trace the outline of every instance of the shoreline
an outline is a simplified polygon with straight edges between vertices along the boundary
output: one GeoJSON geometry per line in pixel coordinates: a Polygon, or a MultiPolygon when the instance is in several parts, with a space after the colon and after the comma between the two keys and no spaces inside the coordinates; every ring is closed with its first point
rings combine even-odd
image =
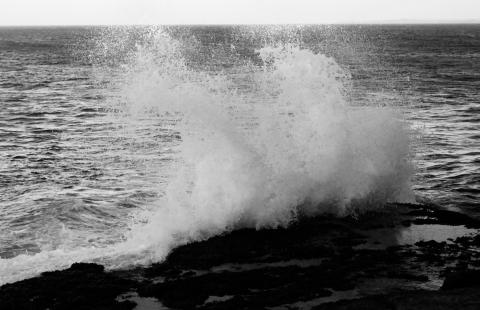
{"type": "Polygon", "coordinates": [[[102,265],[75,262],[69,269],[44,273],[40,276],[0,286],[0,309],[7,309],[167,309],[250,309],[254,308],[285,309],[388,309],[401,306],[406,309],[472,309],[480,304],[478,293],[480,282],[480,221],[459,213],[424,204],[390,204],[383,209],[362,214],[356,218],[338,218],[327,216],[303,219],[287,228],[256,230],[242,229],[201,241],[181,246],[173,250],[164,262],[127,270],[105,271],[102,265]]]}

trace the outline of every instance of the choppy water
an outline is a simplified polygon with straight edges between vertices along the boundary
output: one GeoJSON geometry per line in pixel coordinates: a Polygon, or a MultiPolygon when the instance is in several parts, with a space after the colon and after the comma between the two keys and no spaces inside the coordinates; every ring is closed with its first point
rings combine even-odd
{"type": "Polygon", "coordinates": [[[416,195],[479,217],[480,169],[480,26],[474,25],[433,26],[179,27],[163,30],[145,28],[0,28],[0,282],[15,280],[44,270],[65,266],[76,260],[97,260],[115,266],[160,260],[173,246],[244,225],[267,227],[286,224],[295,217],[297,204],[321,205],[320,211],[348,212],[352,204],[357,208],[406,195],[410,185],[416,195]]]}

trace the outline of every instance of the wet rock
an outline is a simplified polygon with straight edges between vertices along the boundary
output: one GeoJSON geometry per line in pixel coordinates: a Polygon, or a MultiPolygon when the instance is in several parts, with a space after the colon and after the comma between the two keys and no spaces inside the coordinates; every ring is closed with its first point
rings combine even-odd
{"type": "Polygon", "coordinates": [[[165,262],[152,265],[148,270],[147,277],[165,276],[176,277],[183,269],[208,269],[222,264],[272,262],[293,259],[306,259],[333,256],[334,250],[330,243],[334,243],[336,247],[352,247],[363,242],[363,236],[356,233],[344,224],[338,224],[339,221],[326,217],[320,217],[315,219],[309,219],[293,225],[288,228],[266,229],[262,230],[248,229],[242,229],[223,235],[213,237],[207,240],[178,247],[169,254],[165,262]]]}
{"type": "Polygon", "coordinates": [[[480,294],[478,294],[478,288],[463,289],[447,291],[426,291],[406,292],[384,295],[371,296],[358,299],[348,300],[325,304],[312,308],[315,310],[369,310],[375,309],[388,310],[395,310],[399,309],[406,310],[449,310],[453,309],[460,310],[475,310],[480,309],[480,294]]]}
{"type": "Polygon", "coordinates": [[[436,209],[434,212],[434,214],[438,219],[441,224],[452,225],[464,225],[468,228],[480,228],[480,221],[476,219],[472,218],[467,215],[456,212],[446,210],[436,209]]]}
{"type": "Polygon", "coordinates": [[[432,240],[428,240],[430,241],[419,241],[414,244],[419,247],[427,248],[430,250],[441,249],[445,248],[446,244],[446,242],[439,242],[432,240]]]}
{"type": "Polygon", "coordinates": [[[134,302],[116,300],[117,296],[130,292],[146,297],[156,298],[166,306],[177,309],[258,309],[281,306],[287,308],[298,302],[315,300],[338,292],[355,290],[366,282],[388,284],[380,290],[386,295],[365,297],[352,302],[347,301],[325,305],[318,309],[435,309],[435,303],[452,307],[452,301],[467,302],[478,307],[477,300],[472,297],[473,288],[458,291],[460,281],[465,286],[477,285],[474,276],[461,276],[470,280],[462,282],[452,276],[455,272],[467,270],[480,261],[480,236],[466,236],[448,242],[424,241],[411,245],[398,245],[385,248],[366,248],[357,246],[367,241],[368,230],[383,228],[382,233],[395,235],[396,230],[392,226],[400,227],[413,221],[416,216],[429,217],[438,222],[458,223],[463,217],[445,220],[446,214],[418,205],[401,205],[377,214],[373,212],[354,218],[337,218],[326,216],[304,219],[286,228],[258,230],[250,229],[241,229],[202,241],[189,244],[174,249],[164,262],[128,270],[105,272],[102,266],[94,264],[74,264],[67,270],[44,273],[39,277],[0,287],[0,309],[132,309],[134,302]],[[441,296],[432,292],[398,292],[398,283],[417,289],[421,283],[429,280],[428,274],[447,276],[441,296]]]}
{"type": "Polygon", "coordinates": [[[115,300],[118,295],[126,291],[133,285],[132,281],[119,278],[104,271],[104,267],[96,264],[76,263],[68,269],[60,271],[46,272],[38,277],[17,282],[0,287],[0,309],[4,310],[33,309],[116,309],[123,310],[132,309],[136,305],[131,301],[119,302],[115,300]]]}
{"type": "Polygon", "coordinates": [[[424,282],[428,281],[429,279],[427,275],[418,274],[414,274],[410,272],[403,270],[401,271],[397,270],[394,270],[387,272],[387,276],[391,278],[404,279],[413,281],[424,282]]]}
{"type": "Polygon", "coordinates": [[[188,278],[184,278],[148,285],[138,290],[141,296],[152,296],[158,299],[165,305],[172,308],[185,309],[202,306],[209,296],[236,296],[241,298],[234,301],[228,301],[227,305],[233,302],[244,304],[250,307],[279,305],[296,301],[331,295],[330,291],[324,288],[343,289],[350,289],[354,287],[346,278],[346,274],[338,271],[325,271],[317,267],[304,268],[294,266],[290,267],[268,268],[239,272],[226,272],[212,273],[188,278]]]}
{"type": "Polygon", "coordinates": [[[442,286],[442,290],[448,290],[460,288],[471,287],[478,287],[479,291],[478,291],[480,296],[480,270],[465,270],[463,271],[453,272],[446,275],[446,277],[442,286]]]}

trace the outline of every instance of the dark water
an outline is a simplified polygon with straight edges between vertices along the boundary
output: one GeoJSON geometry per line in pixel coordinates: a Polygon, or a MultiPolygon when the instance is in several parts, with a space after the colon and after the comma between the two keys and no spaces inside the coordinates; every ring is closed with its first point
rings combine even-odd
{"type": "MultiPolygon", "coordinates": [[[[123,240],[129,216],[135,210],[144,208],[163,194],[170,172],[165,166],[171,159],[172,149],[181,138],[177,133],[160,128],[154,119],[144,119],[141,126],[125,135],[118,134],[126,120],[112,112],[112,105],[119,96],[125,65],[139,45],[151,44],[145,35],[150,30],[143,28],[0,28],[0,213],[0,256],[3,262],[0,271],[5,273],[14,264],[25,266],[29,263],[8,260],[18,255],[86,247],[103,247],[123,240]]],[[[413,129],[412,155],[416,168],[412,182],[415,194],[446,207],[454,208],[480,218],[480,25],[448,25],[407,26],[262,27],[187,27],[171,28],[166,32],[187,46],[181,51],[188,67],[214,76],[220,74],[229,76],[239,94],[251,92],[254,67],[262,65],[256,49],[281,42],[294,44],[311,51],[332,56],[352,77],[346,84],[348,101],[357,106],[394,106],[402,112],[413,129]]]]}

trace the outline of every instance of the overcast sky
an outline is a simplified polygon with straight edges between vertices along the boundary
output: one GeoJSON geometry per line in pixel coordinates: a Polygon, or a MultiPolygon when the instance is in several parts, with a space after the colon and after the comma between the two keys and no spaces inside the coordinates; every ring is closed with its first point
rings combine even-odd
{"type": "Polygon", "coordinates": [[[393,22],[480,22],[480,0],[0,0],[0,25],[100,25],[123,24],[270,24],[295,23],[370,23],[393,22]]]}

